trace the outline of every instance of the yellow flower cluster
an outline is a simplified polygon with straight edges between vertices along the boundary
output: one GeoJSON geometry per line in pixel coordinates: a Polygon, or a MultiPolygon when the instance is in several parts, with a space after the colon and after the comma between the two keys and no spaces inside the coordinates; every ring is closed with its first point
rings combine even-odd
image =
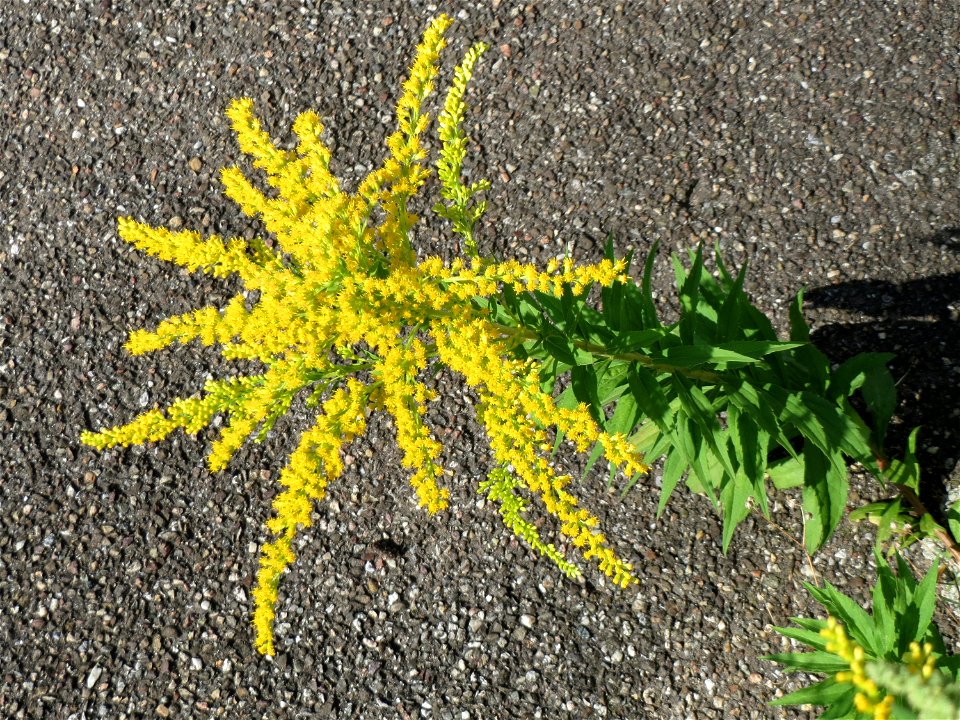
{"type": "Polygon", "coordinates": [[[486,202],[482,201],[471,207],[471,201],[476,194],[488,189],[491,185],[485,180],[474,181],[469,187],[463,184],[461,175],[468,139],[462,131],[462,125],[465,109],[463,97],[477,61],[488,48],[486,44],[478,43],[468,51],[460,65],[455,69],[454,77],[446,97],[443,110],[438,119],[438,135],[442,143],[440,154],[437,163],[437,173],[441,183],[441,197],[448,202],[434,205],[434,211],[452,221],[454,231],[464,237],[464,249],[468,255],[476,257],[478,253],[473,232],[474,225],[486,208],[486,202]]]}
{"type": "Polygon", "coordinates": [[[895,701],[894,697],[883,692],[867,674],[866,663],[869,659],[861,646],[847,636],[845,627],[832,617],[828,617],[827,626],[818,633],[827,640],[826,650],[837,655],[849,665],[849,669],[836,673],[835,678],[838,683],[851,683],[857,690],[854,700],[854,706],[859,713],[871,714],[875,720],[888,720],[895,701]]]}
{"type": "Polygon", "coordinates": [[[255,603],[254,622],[257,650],[270,656],[274,653],[273,628],[279,581],[284,571],[295,559],[292,545],[299,528],[311,526],[312,504],[323,499],[328,482],[336,479],[344,471],[340,451],[342,446],[364,432],[367,390],[363,384],[350,378],[345,389],[338,389],[324,404],[315,424],[301,436],[300,444],[281,473],[279,483],[284,488],[272,504],[277,515],[267,522],[267,527],[277,537],[262,548],[257,586],[253,593],[255,603]]]}
{"type": "MultiPolygon", "coordinates": [[[[293,542],[300,528],[310,527],[313,505],[344,469],[339,455],[344,444],[364,432],[367,410],[383,409],[393,416],[398,443],[420,505],[435,513],[447,506],[450,491],[442,486],[441,447],[423,420],[432,395],[419,378],[424,371],[440,363],[461,374],[481,397],[480,418],[486,427],[498,465],[486,487],[501,505],[506,523],[570,575],[578,572],[554,546],[541,542],[534,526],[521,518],[526,505],[516,491],[531,492],[558,519],[561,532],[619,586],[634,582],[631,565],[616,556],[594,518],[566,489],[572,478],[556,472],[545,457],[552,427],[584,449],[598,442],[611,462],[632,475],[648,469],[623,436],[603,434],[585,407],[562,410],[541,389],[536,365],[511,359],[513,343],[503,327],[493,325],[478,298],[490,297],[506,286],[561,296],[567,286],[580,295],[592,282],[606,286],[625,278],[625,263],[608,261],[579,267],[568,259],[541,270],[529,264],[459,259],[447,265],[434,256],[418,262],[411,240],[416,218],[406,207],[427,176],[420,139],[430,120],[421,107],[433,84],[449,18],[442,15],[431,23],[421,42],[397,107],[398,130],[387,139],[387,158],[348,194],[329,170],[330,152],[322,141],[323,127],[315,113],[301,113],[292,126],[298,142],[295,150],[282,150],[264,131],[248,98],[234,101],[227,113],[242,150],[265,175],[274,192],[267,197],[235,166],[222,172],[226,193],[247,215],[259,217],[277,241],[210,238],[148,226],[126,217],[118,222],[121,237],[147,253],[220,278],[237,273],[246,288],[221,309],[209,307],[166,319],[154,329],[132,331],[126,346],[135,355],[194,340],[219,347],[224,357],[258,361],[268,368],[262,374],[208,382],[203,395],[177,400],[164,411],[154,408],[126,425],[82,434],[82,441],[99,449],[160,440],[179,428],[195,434],[220,414],[229,418],[208,457],[211,469],[222,469],[251,434],[260,439],[300,393],[309,394],[308,407],[321,403],[314,425],[303,434],[279,480],[282,487],[267,527],[273,538],[263,546],[255,596],[256,647],[265,654],[274,652],[273,624],[280,577],[294,560],[293,542]]],[[[483,186],[473,185],[466,196],[455,188],[463,158],[462,91],[482,48],[476,47],[458,71],[441,126],[444,197],[451,201],[445,213],[461,231],[477,217],[466,201],[483,186]]]]}
{"type": "Polygon", "coordinates": [[[925,681],[930,679],[936,670],[936,658],[933,654],[933,645],[930,643],[921,644],[915,641],[910,643],[909,649],[903,659],[909,670],[913,674],[919,675],[925,681]]]}
{"type": "Polygon", "coordinates": [[[564,489],[571,481],[571,476],[557,473],[543,455],[551,449],[545,429],[553,425],[582,450],[597,442],[615,451],[606,455],[612,463],[628,465],[633,472],[648,471],[636,451],[628,451],[622,436],[609,436],[600,430],[584,404],[570,410],[557,408],[552,397],[541,390],[537,367],[534,363],[508,359],[509,347],[501,341],[495,328],[483,317],[448,323],[436,337],[438,356],[443,363],[461,375],[480,395],[479,417],[487,431],[495,458],[502,468],[511,467],[531,493],[539,496],[548,512],[559,519],[561,532],[572,539],[574,546],[583,549],[584,558],[596,558],[601,570],[617,584],[626,587],[635,580],[631,565],[616,556],[602,533],[595,529],[598,523],[596,518],[578,506],[577,499],[564,489]]]}
{"type": "Polygon", "coordinates": [[[488,479],[480,484],[480,492],[486,492],[489,498],[500,505],[500,513],[505,524],[518,536],[537,552],[547,557],[567,576],[576,579],[582,575],[578,567],[567,560],[562,552],[558,550],[554,544],[543,541],[535,525],[524,517],[528,503],[515,491],[523,485],[508,468],[497,466],[489,472],[488,479]]]}

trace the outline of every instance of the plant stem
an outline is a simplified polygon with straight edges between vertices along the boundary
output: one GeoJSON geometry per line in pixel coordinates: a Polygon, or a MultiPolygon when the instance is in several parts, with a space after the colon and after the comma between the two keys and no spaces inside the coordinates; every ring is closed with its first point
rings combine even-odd
{"type": "MultiPolygon", "coordinates": [[[[714,372],[671,365],[667,363],[657,362],[651,357],[640,353],[624,352],[614,352],[601,345],[596,344],[581,340],[571,340],[572,344],[579,349],[605,358],[630,362],[636,362],[654,370],[669,373],[676,373],[694,379],[716,384],[720,382],[721,376],[714,372]]],[[[538,333],[523,326],[512,327],[490,321],[503,334],[511,337],[534,341],[542,339],[538,333]]]]}
{"type": "MultiPolygon", "coordinates": [[[[920,499],[914,490],[903,485],[895,484],[901,496],[905,499],[919,519],[926,515],[932,515],[920,499]]],[[[960,546],[948,531],[938,524],[934,534],[943,544],[950,554],[955,563],[960,567],[960,546]]]]}

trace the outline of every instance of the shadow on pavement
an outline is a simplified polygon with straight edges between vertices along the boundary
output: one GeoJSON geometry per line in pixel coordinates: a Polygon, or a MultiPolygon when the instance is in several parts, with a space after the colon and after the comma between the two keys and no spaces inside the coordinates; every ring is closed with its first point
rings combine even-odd
{"type": "MultiPolygon", "coordinates": [[[[813,332],[812,340],[834,362],[841,362],[860,352],[872,351],[896,353],[890,368],[897,384],[899,423],[891,425],[886,444],[887,455],[893,457],[902,455],[908,433],[913,427],[922,426],[918,439],[918,457],[922,470],[921,481],[923,488],[938,503],[942,501],[948,479],[960,459],[960,271],[900,283],[875,280],[855,281],[817,288],[806,293],[805,298],[814,308],[835,308],[859,313],[874,318],[863,322],[832,324],[813,332]]],[[[960,252],[960,228],[945,229],[925,240],[960,252]]]]}

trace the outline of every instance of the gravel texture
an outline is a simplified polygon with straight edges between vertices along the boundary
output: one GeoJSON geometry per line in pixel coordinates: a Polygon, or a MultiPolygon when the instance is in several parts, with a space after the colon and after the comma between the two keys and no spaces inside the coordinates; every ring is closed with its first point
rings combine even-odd
{"type": "MultiPolygon", "coordinates": [[[[400,78],[427,19],[442,10],[456,17],[446,68],[476,39],[492,44],[469,95],[473,171],[494,181],[480,243],[485,251],[544,262],[569,246],[581,260],[597,259],[609,231],[621,252],[660,241],[662,254],[716,241],[735,265],[750,261],[749,292],[782,326],[787,304],[801,287],[811,288],[808,314],[825,349],[838,358],[858,349],[897,349],[904,423],[926,423],[921,459],[940,488],[956,484],[960,201],[960,9],[949,1],[835,0],[831,2],[415,2],[28,2],[0,3],[0,544],[0,718],[790,718],[810,715],[765,704],[800,683],[757,657],[789,647],[771,627],[816,610],[800,586],[809,575],[804,556],[783,533],[762,521],[745,522],[726,557],[719,550],[719,523],[704,499],[680,492],[663,517],[655,520],[656,477],[621,500],[592,475],[581,492],[643,578],[638,589],[620,593],[589,569],[585,584],[569,583],[518,543],[474,494],[489,454],[457,378],[447,378],[433,417],[456,473],[452,510],[432,520],[416,508],[385,420],[351,448],[347,475],[334,486],[283,585],[276,658],[262,659],[252,649],[250,593],[277,471],[306,417],[302,410],[216,476],[204,469],[210,434],[100,455],[78,444],[79,430],[122,422],[228,371],[213,353],[191,346],[133,359],[120,348],[127,330],[232,295],[233,286],[141,255],[116,238],[115,216],[231,234],[255,229],[222,194],[216,170],[238,158],[223,112],[231,97],[250,95],[270,128],[281,136],[299,111],[313,107],[325,118],[340,175],[353,183],[381,158],[400,78]]],[[[872,578],[869,531],[845,525],[814,562],[819,575],[864,601],[872,578]]],[[[796,534],[800,510],[793,497],[774,504],[776,522],[796,534]]],[[[450,254],[440,222],[425,218],[422,246],[450,254]]],[[[851,502],[877,498],[875,486],[857,481],[851,502]]],[[[657,288],[667,297],[668,266],[661,262],[657,288]]],[[[944,614],[941,624],[955,638],[956,618],[944,614]]]]}

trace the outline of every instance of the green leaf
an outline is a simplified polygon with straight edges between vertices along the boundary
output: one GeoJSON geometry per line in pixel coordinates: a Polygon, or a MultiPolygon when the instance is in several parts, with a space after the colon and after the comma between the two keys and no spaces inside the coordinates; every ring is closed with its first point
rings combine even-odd
{"type": "Polygon", "coordinates": [[[694,491],[706,495],[716,509],[719,506],[714,489],[714,477],[705,463],[709,454],[702,451],[703,440],[698,424],[687,416],[684,410],[680,409],[677,413],[676,434],[677,446],[685,456],[685,460],[692,470],[692,474],[688,472],[687,485],[694,491]]]}
{"type": "Polygon", "coordinates": [[[932,621],[936,600],[936,592],[939,566],[936,562],[930,569],[918,585],[914,593],[913,602],[917,615],[917,626],[911,639],[921,643],[925,640],[932,621]]]}
{"type": "Polygon", "coordinates": [[[828,612],[844,625],[849,636],[862,646],[868,656],[877,657],[882,654],[880,650],[883,644],[877,640],[877,629],[871,616],[858,604],[828,583],[822,588],[817,588],[809,584],[804,583],[808,590],[815,599],[827,608],[828,612]]]}
{"type": "Polygon", "coordinates": [[[877,534],[877,545],[881,544],[887,541],[894,533],[894,523],[898,523],[902,527],[911,522],[911,517],[902,511],[900,498],[897,498],[884,509],[877,522],[878,527],[877,534]]]}
{"type": "Polygon", "coordinates": [[[838,398],[842,396],[848,396],[861,387],[867,380],[868,375],[877,368],[885,368],[887,363],[896,356],[891,353],[861,353],[845,361],[833,371],[828,388],[831,398],[838,398]]]}
{"type": "Polygon", "coordinates": [[[576,300],[575,309],[575,321],[572,327],[578,332],[579,337],[595,344],[606,345],[617,336],[607,328],[603,316],[586,302],[582,296],[576,300]]]}
{"type": "Polygon", "coordinates": [[[684,454],[680,448],[676,448],[673,452],[669,453],[663,467],[663,475],[661,485],[661,492],[658,505],[657,514],[658,519],[662,514],[676,486],[689,465],[684,454]]]}
{"type": "Polygon", "coordinates": [[[668,328],[660,327],[640,330],[620,332],[616,338],[610,343],[609,348],[611,352],[648,352],[649,349],[670,337],[672,330],[668,328]]]}
{"type": "Polygon", "coordinates": [[[848,516],[851,522],[860,522],[867,520],[877,525],[878,519],[892,506],[899,508],[900,498],[894,499],[887,499],[867,504],[854,509],[850,512],[848,516]]]}
{"type": "MultiPolygon", "coordinates": [[[[848,701],[844,704],[852,707],[853,698],[856,692],[854,687],[847,683],[837,683],[832,676],[822,681],[784,696],[771,702],[771,706],[798,705],[812,705],[838,707],[843,705],[843,700],[848,701]]],[[[763,659],[776,659],[773,655],[763,659]]]]}
{"type": "Polygon", "coordinates": [[[740,410],[734,405],[730,404],[726,408],[726,419],[727,431],[730,442],[730,456],[734,466],[748,477],[752,477],[756,471],[756,427],[748,417],[744,418],[740,410]],[[745,443],[751,446],[749,450],[745,449],[745,443]]]}
{"type": "MultiPolygon", "coordinates": [[[[837,698],[827,706],[825,710],[820,716],[819,720],[849,720],[856,716],[854,703],[855,691],[852,687],[851,691],[847,694],[837,698]]],[[[897,720],[913,720],[915,719],[904,717],[897,717],[897,720]]]]}
{"type": "Polygon", "coordinates": [[[856,388],[860,389],[870,414],[873,427],[873,437],[878,449],[882,449],[887,428],[897,405],[896,385],[886,365],[895,356],[889,353],[863,353],[845,362],[833,375],[830,388],[839,392],[845,392],[848,397],[856,388]]]}
{"type": "Polygon", "coordinates": [[[899,595],[905,600],[898,605],[898,611],[904,612],[913,596],[913,593],[917,586],[917,582],[910,567],[905,561],[900,554],[896,554],[898,584],[902,589],[899,595]]]}
{"type": "Polygon", "coordinates": [[[802,653],[788,653],[765,656],[765,658],[782,664],[790,668],[812,673],[834,674],[849,668],[849,664],[834,653],[817,651],[802,653]]]}
{"type": "MultiPolygon", "coordinates": [[[[657,457],[652,451],[654,447],[662,443],[659,442],[663,435],[656,424],[650,421],[644,421],[637,427],[635,432],[629,437],[629,441],[636,449],[647,457],[657,457]]],[[[613,417],[606,427],[607,432],[613,432],[610,428],[613,421],[613,417]]]]}
{"type": "Polygon", "coordinates": [[[596,421],[602,425],[603,420],[602,406],[599,398],[596,371],[592,365],[575,365],[571,370],[571,385],[576,396],[579,401],[587,404],[591,413],[596,421]]]}
{"type": "Polygon", "coordinates": [[[802,457],[798,458],[788,458],[776,461],[767,467],[767,471],[774,486],[780,490],[785,490],[803,485],[805,474],[805,466],[802,457]]]}
{"type": "Polygon", "coordinates": [[[714,406],[700,388],[678,376],[672,376],[672,383],[675,389],[687,416],[694,420],[700,428],[704,440],[727,474],[732,478],[736,473],[729,458],[727,450],[726,433],[721,429],[714,406]]]}
{"type": "Polygon", "coordinates": [[[700,286],[703,269],[703,255],[702,246],[697,249],[690,272],[686,274],[679,259],[674,256],[673,261],[678,283],[681,312],[681,319],[679,325],[680,336],[685,344],[695,344],[696,340],[695,329],[699,319],[697,313],[700,303],[700,286]]]}
{"type": "Polygon", "coordinates": [[[770,512],[768,504],[768,493],[766,471],[766,461],[769,455],[770,449],[770,436],[765,432],[758,428],[756,432],[757,453],[756,456],[757,463],[756,468],[756,474],[752,479],[755,490],[755,496],[760,510],[763,515],[768,518],[770,517],[770,512]]]}
{"type": "Polygon", "coordinates": [[[960,501],[959,501],[952,504],[948,509],[946,514],[947,528],[950,534],[955,541],[960,541],[960,501]]]}
{"type": "Polygon", "coordinates": [[[755,328],[760,338],[772,341],[777,341],[778,337],[777,333],[768,317],[751,303],[744,297],[740,312],[748,319],[743,322],[744,327],[748,326],[755,328]]]}
{"type": "Polygon", "coordinates": [[[589,365],[595,362],[595,358],[589,353],[577,347],[565,336],[556,332],[551,332],[542,338],[543,346],[551,356],[560,362],[575,366],[589,365]]]}
{"type": "Polygon", "coordinates": [[[510,284],[505,284],[501,287],[500,296],[503,306],[515,317],[521,320],[523,319],[519,317],[519,307],[518,294],[510,284]]]}
{"type": "Polygon", "coordinates": [[[766,458],[768,453],[769,435],[761,431],[750,417],[731,404],[727,406],[727,425],[734,452],[735,463],[752,487],[751,496],[756,499],[763,515],[768,515],[765,479],[766,458]]]}
{"type": "Polygon", "coordinates": [[[798,394],[788,394],[784,399],[784,409],[781,415],[781,423],[794,425],[804,437],[811,440],[825,453],[829,455],[841,450],[846,454],[871,469],[876,469],[876,459],[871,449],[869,432],[844,398],[839,406],[810,391],[804,391],[798,394]]]}
{"type": "Polygon", "coordinates": [[[627,380],[629,366],[627,362],[607,360],[594,365],[598,380],[598,394],[601,406],[605,407],[622,396],[630,389],[627,380]]]}
{"type": "Polygon", "coordinates": [[[929,513],[925,513],[919,517],[919,531],[926,537],[934,538],[937,533],[943,530],[942,526],[939,525],[929,513]]]}
{"type": "MultiPolygon", "coordinates": [[[[820,635],[820,631],[827,624],[819,620],[819,625],[816,629],[785,627],[773,627],[775,631],[789,638],[794,639],[820,651],[826,651],[827,640],[820,635]]],[[[793,617],[794,621],[800,620],[793,617]]]]}
{"type": "Polygon", "coordinates": [[[652,297],[652,276],[653,268],[656,258],[659,242],[655,240],[645,260],[643,273],[640,288],[640,308],[642,320],[641,328],[655,328],[661,326],[652,297]]]}
{"type": "Polygon", "coordinates": [[[620,333],[646,329],[646,324],[643,308],[646,300],[640,288],[634,282],[630,281],[619,285],[622,295],[622,300],[620,304],[620,313],[618,323],[620,333]]]}
{"type": "MultiPolygon", "coordinates": [[[[825,356],[811,344],[797,350],[796,357],[797,363],[803,370],[810,380],[813,390],[820,392],[825,391],[830,372],[830,362],[825,356]]],[[[801,290],[789,307],[790,327],[790,340],[810,343],[809,327],[804,319],[802,310],[803,302],[803,291],[801,290]]]]}
{"type": "Polygon", "coordinates": [[[639,330],[659,328],[660,324],[653,301],[651,281],[653,267],[656,257],[658,243],[654,242],[645,260],[642,280],[639,286],[631,280],[625,283],[615,283],[608,294],[602,296],[604,307],[604,314],[609,318],[607,323],[619,333],[639,330]]]}
{"type": "Polygon", "coordinates": [[[794,617],[790,620],[804,629],[818,632],[827,627],[827,623],[825,620],[817,618],[810,618],[794,617]]]}
{"type": "Polygon", "coordinates": [[[807,515],[804,524],[805,547],[811,555],[823,545],[842,519],[845,508],[848,491],[846,467],[841,457],[836,454],[827,455],[813,443],[807,441],[804,445],[804,484],[802,494],[803,507],[807,515]]]}
{"type": "Polygon", "coordinates": [[[656,423],[663,433],[671,433],[674,425],[674,412],[664,390],[651,372],[635,363],[629,366],[628,381],[633,397],[644,414],[656,423]]]}
{"type": "Polygon", "coordinates": [[[877,630],[877,638],[880,645],[880,656],[885,657],[897,647],[897,621],[896,614],[897,580],[881,553],[875,549],[874,555],[877,565],[877,580],[872,590],[874,624],[877,630]]]}
{"type": "MultiPolygon", "coordinates": [[[[624,296],[623,289],[623,283],[615,282],[609,286],[601,288],[601,309],[607,325],[616,332],[623,330],[620,323],[622,305],[624,296]]],[[[604,257],[612,262],[616,261],[613,243],[613,233],[607,235],[604,247],[604,257]]],[[[631,250],[625,258],[627,271],[629,272],[633,254],[631,250]]]]}
{"type": "Polygon", "coordinates": [[[538,292],[531,293],[537,304],[542,315],[548,320],[548,324],[553,325],[565,330],[563,302],[560,298],[536,291],[538,292]]]}
{"type": "Polygon", "coordinates": [[[655,424],[651,423],[650,424],[657,434],[656,442],[643,453],[651,462],[658,458],[663,457],[672,451],[674,444],[670,436],[661,433],[655,428],[655,424]]]}
{"type": "Polygon", "coordinates": [[[754,360],[759,360],[774,353],[779,353],[803,347],[807,347],[805,343],[789,341],[770,341],[741,340],[722,343],[717,347],[730,351],[740,353],[749,357],[754,360]]]}
{"type": "Polygon", "coordinates": [[[804,290],[800,289],[789,309],[790,329],[790,339],[805,342],[810,342],[810,330],[803,315],[803,300],[804,290]]]}
{"type": "Polygon", "coordinates": [[[742,282],[739,277],[745,275],[748,262],[745,261],[738,274],[738,282],[735,282],[726,264],[719,246],[719,240],[714,245],[715,260],[720,280],[722,285],[727,292],[730,292],[737,287],[742,287],[742,282]]]}
{"type": "Polygon", "coordinates": [[[634,397],[630,394],[626,394],[620,398],[612,415],[609,420],[605,423],[605,431],[611,434],[620,433],[624,435],[628,435],[632,432],[640,417],[641,413],[640,409],[634,397]]]}
{"type": "MultiPolygon", "coordinates": [[[[541,391],[546,394],[552,396],[556,388],[557,370],[560,364],[555,358],[549,357],[541,360],[539,373],[540,387],[541,391]]],[[[435,373],[439,374],[439,367],[435,373]]]]}
{"type": "Polygon", "coordinates": [[[791,393],[784,397],[784,408],[780,418],[782,422],[794,425],[801,433],[805,439],[809,440],[819,448],[823,453],[828,454],[834,452],[837,447],[834,443],[835,435],[831,435],[806,402],[802,394],[791,393]]]}
{"type": "Polygon", "coordinates": [[[752,495],[753,485],[741,472],[732,477],[728,477],[721,491],[720,496],[723,523],[722,534],[722,551],[726,553],[736,527],[749,515],[748,500],[752,495]]]}
{"type": "Polygon", "coordinates": [[[572,292],[572,289],[568,283],[562,286],[562,294],[560,300],[560,305],[564,322],[566,328],[571,328],[576,322],[575,306],[577,301],[572,292]]]}
{"type": "Polygon", "coordinates": [[[785,450],[794,458],[799,457],[783,430],[779,418],[783,405],[782,401],[776,399],[770,394],[741,378],[724,378],[723,384],[728,400],[742,411],[747,414],[785,450]]]}
{"type": "Polygon", "coordinates": [[[573,409],[579,404],[573,388],[569,386],[554,400],[556,407],[567,409],[573,409]]]}
{"type": "MultiPolygon", "coordinates": [[[[775,352],[780,352],[800,347],[802,343],[751,341],[736,341],[717,345],[698,344],[674,346],[665,350],[662,355],[672,365],[690,368],[705,364],[734,363],[752,364],[762,361],[765,356],[775,352]]],[[[661,357],[653,356],[654,361],[658,361],[661,357]]]]}
{"type": "MultiPolygon", "coordinates": [[[[741,308],[745,298],[742,288],[745,278],[746,264],[740,270],[735,281],[729,289],[718,312],[717,323],[718,340],[722,341],[737,337],[743,337],[744,333],[741,321],[741,308]]],[[[727,285],[730,285],[730,279],[722,262],[719,252],[716,253],[718,267],[727,285]]]]}
{"type": "Polygon", "coordinates": [[[910,488],[915,492],[919,492],[920,468],[916,459],[916,443],[919,427],[913,429],[908,437],[904,460],[893,459],[884,474],[884,481],[910,488]]]}

